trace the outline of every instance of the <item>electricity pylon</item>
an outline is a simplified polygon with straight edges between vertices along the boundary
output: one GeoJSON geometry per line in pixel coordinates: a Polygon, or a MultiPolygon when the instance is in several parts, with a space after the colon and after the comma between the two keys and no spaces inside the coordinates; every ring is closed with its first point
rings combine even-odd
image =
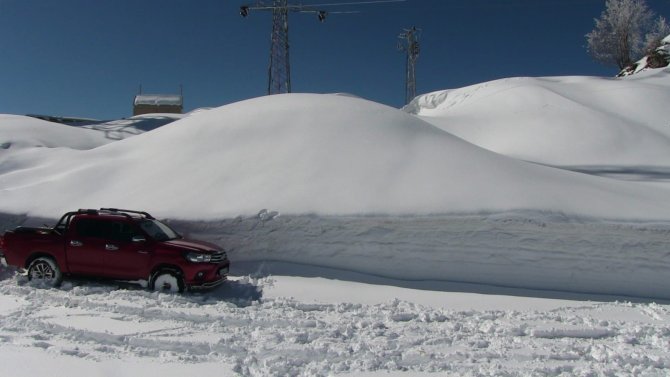
{"type": "Polygon", "coordinates": [[[420,46],[418,41],[421,31],[421,30],[414,27],[410,29],[406,29],[397,37],[402,40],[398,44],[398,49],[407,53],[406,61],[406,77],[405,104],[407,104],[416,97],[416,63],[420,50],[420,46]]]}
{"type": "Polygon", "coordinates": [[[268,86],[268,94],[291,93],[290,61],[289,57],[288,12],[310,13],[315,14],[320,22],[324,22],[328,14],[343,13],[359,13],[355,11],[333,12],[318,9],[321,7],[326,7],[346,5],[359,5],[385,3],[403,2],[407,0],[380,0],[349,2],[339,3],[317,4],[309,5],[289,4],[287,0],[273,0],[267,1],[259,0],[253,5],[244,5],[240,7],[240,15],[246,18],[251,10],[271,11],[273,23],[271,38],[268,86]]]}
{"type": "Polygon", "coordinates": [[[291,93],[290,67],[288,29],[288,13],[289,9],[288,0],[273,0],[272,5],[266,5],[262,2],[258,2],[255,6],[242,6],[239,13],[245,18],[248,14],[249,10],[263,10],[272,11],[272,19],[273,23],[271,37],[268,90],[268,94],[291,93]]]}

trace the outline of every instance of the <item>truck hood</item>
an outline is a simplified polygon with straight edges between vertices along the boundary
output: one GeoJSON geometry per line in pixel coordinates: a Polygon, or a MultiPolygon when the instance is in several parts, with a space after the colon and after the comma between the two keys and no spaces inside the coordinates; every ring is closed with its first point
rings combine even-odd
{"type": "Polygon", "coordinates": [[[174,239],[176,240],[163,241],[162,243],[164,245],[182,250],[187,250],[195,252],[206,253],[215,253],[223,250],[219,246],[207,242],[191,240],[183,239],[174,239]]]}

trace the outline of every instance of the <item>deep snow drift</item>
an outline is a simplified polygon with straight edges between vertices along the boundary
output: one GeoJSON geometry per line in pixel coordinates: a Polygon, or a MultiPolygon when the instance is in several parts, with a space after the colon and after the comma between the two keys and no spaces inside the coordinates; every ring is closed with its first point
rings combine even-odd
{"type": "Polygon", "coordinates": [[[110,206],[121,208],[142,208],[164,216],[192,219],[211,219],[254,214],[259,208],[271,208],[283,213],[352,214],[432,214],[529,209],[608,218],[670,219],[670,204],[667,190],[583,175],[523,162],[484,150],[401,111],[365,100],[348,96],[293,94],[258,98],[198,113],[145,134],[89,150],[9,148],[0,155],[0,211],[54,217],[71,208],[110,206]]]}
{"type": "Polygon", "coordinates": [[[479,84],[464,88],[441,91],[419,96],[404,109],[451,133],[475,144],[502,154],[525,160],[560,166],[580,165],[608,167],[668,167],[670,163],[670,120],[667,109],[670,98],[670,68],[652,70],[621,79],[578,77],[512,78],[479,84]]]}

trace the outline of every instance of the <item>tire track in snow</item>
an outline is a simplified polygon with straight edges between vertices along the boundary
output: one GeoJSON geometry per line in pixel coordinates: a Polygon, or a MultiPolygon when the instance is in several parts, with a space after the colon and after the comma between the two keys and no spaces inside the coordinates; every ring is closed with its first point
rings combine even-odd
{"type": "MultiPolygon", "coordinates": [[[[238,374],[247,376],[322,375],[383,370],[466,373],[473,375],[488,375],[502,370],[523,375],[558,375],[565,372],[602,374],[635,371],[643,374],[661,374],[668,370],[667,350],[670,345],[670,328],[665,320],[666,306],[653,304],[597,303],[545,311],[462,311],[435,309],[397,300],[375,305],[340,303],[317,304],[286,298],[262,299],[239,305],[239,300],[228,301],[218,290],[208,294],[168,295],[135,290],[119,289],[111,285],[66,286],[62,289],[40,289],[27,284],[18,284],[14,278],[0,281],[0,296],[26,298],[25,303],[14,311],[0,316],[0,343],[45,349],[49,352],[95,360],[135,357],[182,363],[221,362],[232,364],[238,374]],[[649,321],[601,320],[594,315],[612,308],[636,312],[649,321]],[[84,319],[88,317],[101,325],[117,323],[118,328],[92,328],[84,319]],[[141,330],[123,333],[124,326],[141,330]],[[649,317],[649,312],[658,313],[656,317],[649,317]]],[[[242,282],[262,289],[270,280],[245,278],[242,282]]]]}

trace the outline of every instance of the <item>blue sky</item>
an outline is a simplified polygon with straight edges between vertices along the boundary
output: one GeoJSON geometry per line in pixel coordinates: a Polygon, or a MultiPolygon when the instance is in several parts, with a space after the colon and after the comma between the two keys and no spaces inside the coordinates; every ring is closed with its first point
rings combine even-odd
{"type": "MultiPolygon", "coordinates": [[[[23,114],[27,113],[114,119],[131,116],[133,98],[142,83],[143,93],[177,93],[183,84],[186,111],[201,107],[212,107],[264,95],[266,91],[271,13],[251,11],[248,18],[239,17],[239,6],[256,2],[249,0],[0,0],[0,113],[23,114]]],[[[618,70],[593,62],[586,52],[584,35],[593,28],[593,20],[604,9],[604,0],[408,0],[403,3],[371,5],[327,7],[331,11],[357,10],[361,13],[329,15],[325,23],[319,23],[313,14],[290,14],[291,70],[293,92],[347,92],[396,107],[403,106],[405,57],[397,48],[397,36],[405,28],[415,26],[422,29],[421,48],[417,70],[417,93],[459,87],[505,77],[524,76],[581,75],[613,76],[618,70]]],[[[648,0],[649,7],[670,19],[670,0],[648,0]]],[[[302,0],[301,4],[339,3],[357,0],[302,0]]]]}

